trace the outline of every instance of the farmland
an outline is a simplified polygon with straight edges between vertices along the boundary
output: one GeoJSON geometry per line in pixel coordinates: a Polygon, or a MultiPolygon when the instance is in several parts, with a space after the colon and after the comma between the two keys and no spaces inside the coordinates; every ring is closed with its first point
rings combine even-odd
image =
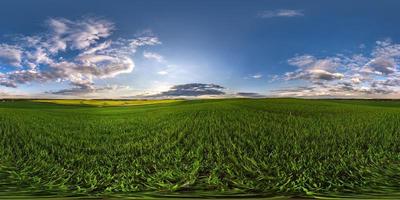
{"type": "Polygon", "coordinates": [[[92,106],[104,107],[113,106],[127,106],[146,105],[151,104],[168,103],[177,102],[181,100],[172,100],[174,99],[168,100],[117,100],[94,100],[90,99],[86,100],[76,99],[58,99],[54,100],[52,99],[48,99],[46,100],[32,100],[33,102],[46,103],[51,103],[65,105],[71,105],[92,106]]]}
{"type": "MultiPolygon", "coordinates": [[[[0,102],[0,196],[20,194],[41,195],[63,194],[88,195],[131,195],[146,193],[154,195],[226,195],[285,196],[318,197],[353,196],[369,194],[375,196],[395,194],[400,186],[400,101],[271,99],[224,99],[218,100],[170,101],[144,105],[99,107],[105,102],[87,104],[73,103],[68,105],[58,102],[21,100],[0,102]]],[[[111,100],[107,105],[114,105],[111,100]]]]}

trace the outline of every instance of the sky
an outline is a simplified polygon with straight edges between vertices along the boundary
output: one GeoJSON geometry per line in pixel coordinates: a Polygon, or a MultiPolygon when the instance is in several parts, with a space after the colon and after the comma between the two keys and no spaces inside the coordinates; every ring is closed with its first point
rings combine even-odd
{"type": "Polygon", "coordinates": [[[28,1],[20,0],[1,0],[0,8],[0,98],[164,98],[275,97],[338,98],[400,98],[400,28],[398,24],[400,1],[394,0],[373,1],[369,0],[339,0],[331,1],[309,0],[254,0],[250,1],[220,0],[216,1],[172,0],[121,0],[115,1],[107,0],[61,1],[43,0],[28,1]]]}

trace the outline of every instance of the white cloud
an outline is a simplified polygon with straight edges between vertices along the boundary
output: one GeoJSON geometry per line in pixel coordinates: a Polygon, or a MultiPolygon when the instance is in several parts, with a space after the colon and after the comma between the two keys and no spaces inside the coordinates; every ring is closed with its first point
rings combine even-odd
{"type": "Polygon", "coordinates": [[[169,72],[165,70],[162,70],[157,72],[159,75],[167,75],[168,73],[169,72]]]}
{"type": "Polygon", "coordinates": [[[149,36],[141,36],[143,37],[139,37],[130,41],[130,45],[133,47],[148,46],[157,45],[161,44],[161,42],[157,37],[149,36]]]}
{"type": "Polygon", "coordinates": [[[305,55],[301,56],[297,56],[288,60],[288,63],[291,65],[297,66],[304,69],[318,69],[329,70],[338,67],[340,64],[340,58],[333,57],[329,57],[322,59],[317,59],[313,56],[309,55],[305,55]]]}
{"type": "Polygon", "coordinates": [[[98,19],[90,18],[86,18],[82,20],[73,21],[61,18],[62,19],[52,19],[48,20],[49,28],[53,33],[49,39],[51,43],[52,50],[54,53],[60,50],[64,50],[68,46],[72,49],[78,49],[78,50],[86,48],[97,42],[99,39],[108,37],[112,32],[115,26],[110,21],[98,19]]]}
{"type": "Polygon", "coordinates": [[[106,20],[93,18],[85,18],[76,21],[61,18],[57,19],[49,19],[47,22],[48,30],[37,35],[18,37],[17,44],[0,44],[0,64],[6,63],[20,67],[16,70],[8,72],[0,76],[0,85],[14,88],[21,84],[26,84],[34,82],[68,81],[73,88],[64,90],[58,93],[59,94],[78,92],[90,92],[95,91],[94,80],[113,77],[125,73],[130,73],[134,68],[134,62],[132,56],[138,48],[144,46],[162,44],[156,36],[141,36],[137,38],[127,39],[121,38],[114,41],[110,39],[114,26],[112,22],[106,20]],[[68,55],[68,58],[63,58],[62,55],[68,55]]]}
{"type": "Polygon", "coordinates": [[[155,62],[163,64],[163,65],[157,72],[158,75],[165,76],[171,74],[172,74],[177,71],[176,70],[177,66],[172,64],[168,64],[168,61],[161,55],[157,53],[153,52],[144,51],[143,53],[143,57],[146,59],[155,61],[155,62]]]}
{"type": "Polygon", "coordinates": [[[163,56],[157,53],[145,51],[143,53],[144,58],[151,60],[153,60],[160,63],[165,63],[166,61],[163,56]]]}
{"type": "Polygon", "coordinates": [[[263,77],[263,75],[261,74],[255,74],[251,76],[251,77],[255,79],[259,79],[263,77]]]}
{"type": "Polygon", "coordinates": [[[255,74],[250,74],[244,77],[244,79],[261,79],[263,76],[263,74],[257,73],[255,74]]]}
{"type": "Polygon", "coordinates": [[[299,10],[285,9],[280,9],[278,10],[266,10],[259,13],[258,16],[261,18],[265,18],[282,17],[297,17],[304,16],[304,15],[303,11],[299,10]]]}
{"type": "Polygon", "coordinates": [[[102,50],[104,50],[110,47],[111,45],[111,41],[108,41],[101,43],[96,46],[90,48],[84,51],[82,54],[92,54],[102,50]]]}
{"type": "Polygon", "coordinates": [[[390,40],[376,41],[376,46],[372,51],[370,55],[364,55],[360,54],[348,55],[338,54],[332,57],[318,58],[312,55],[308,55],[296,56],[288,60],[289,64],[298,67],[293,71],[287,72],[283,75],[282,79],[289,81],[294,80],[303,80],[305,85],[302,86],[276,90],[272,92],[277,95],[300,96],[315,96],[348,97],[393,97],[397,95],[397,99],[400,94],[400,73],[398,68],[400,61],[400,44],[395,44],[390,40]]]}

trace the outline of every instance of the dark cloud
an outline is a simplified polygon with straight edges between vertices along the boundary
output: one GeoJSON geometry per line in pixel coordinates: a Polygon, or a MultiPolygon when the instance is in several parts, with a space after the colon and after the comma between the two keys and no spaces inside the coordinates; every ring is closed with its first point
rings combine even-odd
{"type": "Polygon", "coordinates": [[[369,63],[366,66],[372,68],[373,71],[386,75],[388,75],[394,73],[396,70],[396,63],[393,58],[376,58],[378,59],[374,59],[369,63]]]}
{"type": "Polygon", "coordinates": [[[129,89],[129,87],[128,86],[114,85],[109,85],[101,87],[97,87],[92,83],[75,83],[72,88],[64,89],[56,91],[47,91],[46,94],[60,95],[71,96],[96,96],[99,94],[103,94],[108,96],[109,97],[114,97],[112,93],[116,91],[125,90],[129,89]]]}
{"type": "Polygon", "coordinates": [[[181,97],[179,96],[185,97],[183,96],[193,97],[209,95],[210,96],[220,95],[224,95],[226,93],[222,90],[226,88],[219,85],[213,84],[192,83],[188,84],[176,85],[170,88],[170,90],[162,92],[158,94],[150,96],[151,97],[181,97]]]}
{"type": "Polygon", "coordinates": [[[75,87],[68,89],[64,89],[57,91],[46,92],[49,94],[60,95],[78,95],[90,93],[94,91],[93,89],[86,88],[75,87]]]}
{"type": "Polygon", "coordinates": [[[241,97],[258,98],[262,98],[267,96],[258,93],[246,92],[239,92],[235,94],[238,96],[241,97]]]}
{"type": "MultiPolygon", "coordinates": [[[[64,89],[56,91],[50,91],[45,93],[57,95],[79,95],[91,93],[95,91],[96,91],[96,87],[95,89],[94,84],[89,82],[90,83],[85,82],[79,83],[75,82],[71,84],[75,87],[73,87],[68,89],[64,89]]],[[[100,90],[101,89],[97,89],[98,90],[100,90]]]]}
{"type": "Polygon", "coordinates": [[[0,44],[0,63],[4,63],[9,64],[13,66],[17,67],[21,66],[21,58],[23,53],[21,49],[17,46],[4,44],[0,44]]]}
{"type": "Polygon", "coordinates": [[[380,85],[389,87],[393,87],[400,86],[400,80],[398,79],[389,79],[382,81],[383,80],[379,81],[374,81],[372,84],[373,87],[376,87],[380,85]]]}
{"type": "Polygon", "coordinates": [[[2,86],[14,88],[17,88],[17,85],[15,83],[7,81],[0,81],[0,85],[2,86]]]}
{"type": "Polygon", "coordinates": [[[294,80],[299,79],[303,80],[318,81],[323,80],[327,81],[336,80],[343,78],[343,74],[339,73],[333,73],[328,71],[322,70],[310,70],[306,71],[300,70],[302,71],[290,72],[286,73],[285,76],[286,76],[285,79],[288,80],[294,80]]]}

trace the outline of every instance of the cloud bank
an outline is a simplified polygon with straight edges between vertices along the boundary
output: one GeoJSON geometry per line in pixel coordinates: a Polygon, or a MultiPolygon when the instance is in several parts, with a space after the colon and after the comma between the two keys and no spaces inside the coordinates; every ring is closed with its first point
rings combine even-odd
{"type": "Polygon", "coordinates": [[[267,96],[258,93],[248,92],[239,92],[235,94],[236,97],[251,98],[264,98],[267,96]]]}
{"type": "Polygon", "coordinates": [[[190,84],[185,84],[172,86],[169,90],[162,92],[161,93],[149,96],[147,97],[158,98],[162,98],[181,97],[190,97],[211,96],[218,96],[227,94],[223,91],[225,87],[215,84],[193,83],[188,83],[190,84]]]}

